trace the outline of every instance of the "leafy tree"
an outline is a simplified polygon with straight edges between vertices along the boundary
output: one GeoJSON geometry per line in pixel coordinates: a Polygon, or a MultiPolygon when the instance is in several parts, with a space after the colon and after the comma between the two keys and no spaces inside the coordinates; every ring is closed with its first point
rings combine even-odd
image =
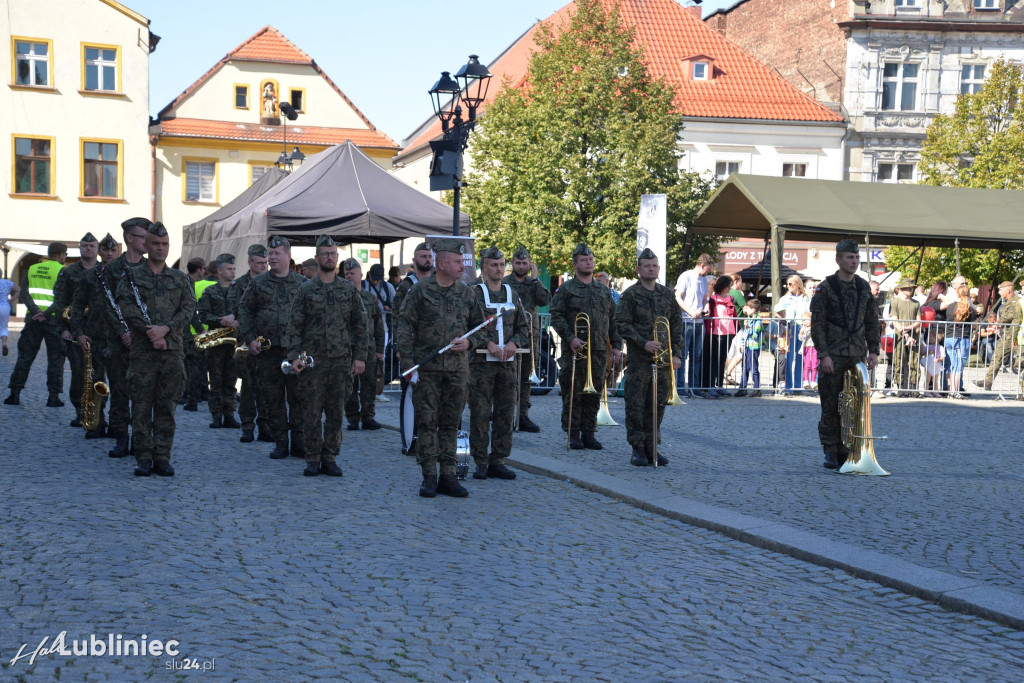
{"type": "MultiPolygon", "coordinates": [[[[956,187],[1024,190],[1024,71],[1008,60],[1001,59],[993,64],[988,77],[977,93],[960,95],[953,114],[937,116],[928,129],[921,153],[922,184],[956,187]]],[[[1024,251],[1006,252],[1001,262],[997,250],[962,249],[960,253],[961,273],[975,284],[1010,278],[1024,267],[1024,251]]],[[[922,284],[951,280],[956,273],[955,249],[929,247],[925,252],[919,279],[922,284]]],[[[892,247],[887,250],[887,265],[893,269],[911,253],[912,248],[892,247]]],[[[901,270],[907,273],[914,273],[918,259],[915,254],[901,270]]]]}
{"type": "MultiPolygon", "coordinates": [[[[508,253],[521,243],[529,249],[536,262],[550,265],[555,273],[571,269],[571,252],[580,241],[592,247],[599,268],[617,276],[635,275],[636,227],[641,194],[667,194],[669,263],[663,265],[670,280],[681,270],[685,230],[709,193],[712,185],[697,174],[679,172],[677,142],[683,129],[680,114],[673,106],[673,87],[663,79],[652,79],[641,48],[634,45],[635,31],[621,24],[616,3],[598,0],[578,0],[566,26],[541,25],[538,30],[538,51],[533,54],[523,83],[505,82],[471,138],[472,172],[468,173],[463,207],[473,218],[473,229],[481,244],[496,244],[508,253]]],[[[702,239],[695,241],[691,255],[707,250],[717,254],[717,239],[702,239]]]]}

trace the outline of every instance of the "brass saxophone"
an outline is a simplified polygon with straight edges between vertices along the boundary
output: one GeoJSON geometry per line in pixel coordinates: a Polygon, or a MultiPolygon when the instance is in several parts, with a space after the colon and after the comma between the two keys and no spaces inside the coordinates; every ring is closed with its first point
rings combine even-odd
{"type": "Polygon", "coordinates": [[[236,346],[237,341],[234,335],[235,331],[233,327],[220,327],[196,335],[194,339],[194,348],[201,350],[205,350],[220,345],[227,345],[236,346]]]}
{"type": "Polygon", "coordinates": [[[99,426],[102,409],[102,399],[110,394],[108,385],[101,381],[94,381],[93,375],[94,371],[91,354],[91,345],[87,344],[84,353],[84,363],[83,382],[81,402],[81,416],[80,420],[83,428],[87,431],[93,431],[99,426]]]}

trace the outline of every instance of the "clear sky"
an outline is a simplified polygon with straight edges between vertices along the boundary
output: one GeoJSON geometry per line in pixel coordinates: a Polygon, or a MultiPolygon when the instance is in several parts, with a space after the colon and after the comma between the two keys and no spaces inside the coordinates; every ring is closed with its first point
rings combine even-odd
{"type": "MultiPolygon", "coordinates": [[[[560,9],[567,0],[119,0],[151,20],[151,30],[162,38],[150,61],[150,112],[152,117],[235,47],[266,25],[272,25],[313,58],[374,125],[399,143],[433,114],[427,92],[444,69],[454,73],[474,53],[486,64],[495,58],[533,24],[560,9]]],[[[704,0],[704,14],[732,5],[736,0],[704,0]]]]}

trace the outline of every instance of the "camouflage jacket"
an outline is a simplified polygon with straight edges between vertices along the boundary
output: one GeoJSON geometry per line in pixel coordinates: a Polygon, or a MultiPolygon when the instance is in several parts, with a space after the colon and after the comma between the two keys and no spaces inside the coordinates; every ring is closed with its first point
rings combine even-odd
{"type": "Polygon", "coordinates": [[[271,342],[272,346],[283,346],[285,331],[288,327],[292,303],[300,285],[308,281],[299,274],[291,271],[282,277],[275,276],[269,271],[255,277],[245,292],[239,306],[238,318],[239,326],[237,331],[239,343],[247,344],[262,336],[271,342]]]}
{"type": "Polygon", "coordinates": [[[856,275],[851,282],[844,282],[835,275],[830,275],[820,284],[810,304],[812,340],[819,356],[840,356],[860,358],[879,353],[881,330],[878,308],[866,282],[856,275]]]}
{"type": "Polygon", "coordinates": [[[544,286],[540,280],[527,275],[522,282],[518,281],[512,273],[502,279],[502,284],[509,284],[522,302],[523,309],[534,317],[538,308],[549,305],[552,297],[550,293],[544,286]]]}
{"type": "MultiPolygon", "coordinates": [[[[529,330],[522,302],[516,294],[514,289],[510,289],[514,308],[505,309],[501,316],[504,339],[505,344],[512,342],[519,348],[528,348],[529,342],[529,330]]],[[[470,357],[470,363],[487,363],[487,354],[476,352],[481,349],[486,351],[490,342],[499,343],[497,321],[483,329],[484,336],[480,343],[475,347],[470,357]]],[[[471,289],[483,311],[485,318],[496,312],[485,307],[483,288],[486,284],[473,285],[471,289]]],[[[497,292],[488,288],[490,302],[497,303],[506,303],[506,296],[505,287],[501,286],[497,292]]]]}
{"type": "Polygon", "coordinates": [[[385,345],[385,336],[383,320],[383,314],[380,308],[377,304],[377,298],[372,293],[362,290],[358,290],[367,315],[368,353],[384,354],[385,345]]]}
{"type": "MultiPolygon", "coordinates": [[[[396,337],[397,349],[401,356],[403,369],[408,369],[483,322],[485,316],[481,305],[469,286],[458,280],[446,288],[439,285],[434,274],[414,284],[403,304],[403,310],[396,323],[396,337]]],[[[424,365],[424,371],[468,372],[468,352],[450,352],[441,355],[424,365]]],[[[486,334],[482,329],[469,337],[470,349],[474,349],[480,345],[486,334]]]]}
{"type": "Polygon", "coordinates": [[[654,290],[647,290],[640,281],[623,291],[616,309],[615,324],[621,337],[625,340],[627,348],[627,362],[650,365],[654,356],[643,349],[647,341],[655,341],[654,321],[658,316],[667,318],[669,326],[669,338],[658,337],[661,344],[671,343],[672,356],[682,358],[682,319],[679,307],[675,300],[673,290],[656,282],[654,290]]]}
{"type": "Polygon", "coordinates": [[[63,318],[63,311],[73,305],[76,291],[80,289],[85,278],[93,269],[86,269],[80,260],[61,269],[54,284],[54,300],[47,313],[56,323],[57,330],[71,329],[71,324],[63,318]]]}
{"type": "Polygon", "coordinates": [[[407,275],[395,288],[396,291],[394,299],[394,304],[392,316],[396,320],[401,311],[401,307],[408,293],[417,282],[412,275],[407,275]]]}
{"type": "Polygon", "coordinates": [[[316,360],[332,358],[339,359],[343,364],[352,360],[366,360],[368,348],[367,317],[358,290],[347,280],[338,276],[332,283],[325,283],[317,277],[302,283],[298,286],[292,303],[288,325],[284,333],[282,344],[287,350],[289,360],[295,360],[301,352],[306,352],[316,360]]]}
{"type": "MultiPolygon", "coordinates": [[[[1018,296],[1015,292],[1009,299],[1004,300],[1000,309],[999,314],[998,322],[1002,324],[1008,324],[1019,325],[1022,321],[1022,310],[1018,296]]],[[[58,283],[60,277],[58,275],[58,283]]]]}
{"type": "Polygon", "coordinates": [[[622,341],[616,326],[612,323],[615,313],[615,303],[608,288],[594,280],[589,284],[582,283],[578,278],[572,278],[563,283],[555,293],[550,304],[551,326],[562,340],[562,355],[569,353],[569,342],[576,336],[575,323],[576,316],[582,312],[589,316],[593,342],[592,351],[607,351],[609,342],[614,349],[621,349],[622,341]]]}
{"type": "Polygon", "coordinates": [[[254,278],[250,271],[236,279],[232,284],[228,290],[227,299],[227,309],[237,320],[241,300],[246,290],[250,285],[254,278]]]}
{"type": "Polygon", "coordinates": [[[165,265],[162,272],[154,274],[146,262],[132,267],[131,271],[142,303],[146,306],[151,323],[147,323],[127,278],[122,277],[117,288],[116,301],[120,307],[124,318],[132,331],[131,358],[154,350],[146,334],[147,324],[166,325],[171,329],[166,338],[168,351],[182,354],[184,349],[182,337],[195,308],[195,297],[192,282],[185,273],[165,265]]]}
{"type": "Polygon", "coordinates": [[[209,330],[224,327],[219,319],[229,314],[228,294],[231,286],[225,287],[216,282],[205,289],[199,299],[197,307],[199,319],[209,330]]]}
{"type": "MultiPolygon", "coordinates": [[[[112,305],[103,289],[101,282],[106,264],[99,264],[94,268],[89,270],[75,289],[71,314],[71,332],[74,339],[85,334],[94,340],[107,340],[107,310],[112,311],[112,305]]],[[[113,297],[115,293],[112,289],[110,293],[113,297]]],[[[117,319],[116,313],[113,318],[117,319]]]]}
{"type": "MultiPolygon", "coordinates": [[[[126,254],[122,254],[105,266],[101,274],[107,286],[116,299],[120,283],[124,277],[125,269],[130,266],[141,266],[148,262],[144,255],[139,262],[134,264],[128,264],[126,254]]],[[[104,310],[108,333],[108,339],[113,340],[128,332],[127,326],[122,324],[113,308],[108,306],[104,310]]],[[[125,316],[125,323],[129,322],[125,316]]],[[[195,298],[193,289],[193,301],[195,298]]]]}

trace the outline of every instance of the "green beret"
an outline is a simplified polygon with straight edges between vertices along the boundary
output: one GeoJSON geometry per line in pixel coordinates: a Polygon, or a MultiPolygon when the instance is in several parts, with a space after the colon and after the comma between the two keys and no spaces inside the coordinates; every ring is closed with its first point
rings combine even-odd
{"type": "Polygon", "coordinates": [[[147,232],[151,235],[159,237],[165,237],[169,235],[165,227],[161,222],[157,221],[149,226],[147,232]]]}
{"type": "Polygon", "coordinates": [[[247,252],[248,256],[267,257],[267,248],[260,244],[254,244],[249,246],[247,252]]]}
{"type": "Polygon", "coordinates": [[[433,250],[438,253],[443,252],[448,252],[460,254],[465,254],[465,246],[463,241],[455,239],[447,238],[436,240],[433,244],[433,250]]]}
{"type": "Polygon", "coordinates": [[[121,226],[124,231],[134,227],[140,227],[148,230],[152,223],[149,219],[141,217],[133,217],[122,222],[121,226]]]}
{"type": "Polygon", "coordinates": [[[415,247],[414,251],[430,251],[430,247],[426,241],[420,243],[415,247]]]}
{"type": "Polygon", "coordinates": [[[836,248],[836,252],[837,254],[845,252],[848,253],[860,253],[860,247],[856,240],[849,238],[845,238],[837,243],[836,248]]]}
{"type": "Polygon", "coordinates": [[[481,260],[486,259],[498,260],[504,258],[504,254],[495,246],[491,246],[482,252],[480,256],[481,260]]]}
{"type": "Polygon", "coordinates": [[[83,242],[98,242],[91,232],[87,232],[80,241],[83,242]]]}
{"type": "Polygon", "coordinates": [[[326,246],[328,247],[332,246],[336,246],[336,244],[330,235],[324,234],[319,236],[315,244],[316,247],[326,246]]]}
{"type": "Polygon", "coordinates": [[[638,256],[638,261],[642,260],[655,259],[658,257],[650,248],[645,248],[638,256]]]}
{"type": "Polygon", "coordinates": [[[235,265],[235,255],[228,253],[221,253],[216,259],[218,266],[222,264],[228,264],[235,265]]]}
{"type": "Polygon", "coordinates": [[[513,254],[513,259],[526,260],[530,260],[530,254],[528,250],[524,246],[520,246],[513,254]]]}
{"type": "Polygon", "coordinates": [[[342,270],[346,272],[350,270],[357,269],[361,269],[361,263],[355,258],[347,258],[342,264],[342,270]]]}
{"type": "Polygon", "coordinates": [[[290,248],[290,242],[285,238],[281,236],[275,235],[271,235],[268,240],[268,248],[275,248],[283,246],[290,248]]]}
{"type": "Polygon", "coordinates": [[[108,232],[105,237],[100,241],[99,245],[104,248],[109,249],[116,248],[119,244],[115,238],[108,232]]]}
{"type": "Polygon", "coordinates": [[[593,254],[592,250],[584,243],[580,243],[574,250],[572,254],[574,258],[578,256],[592,256],[593,254]]]}

